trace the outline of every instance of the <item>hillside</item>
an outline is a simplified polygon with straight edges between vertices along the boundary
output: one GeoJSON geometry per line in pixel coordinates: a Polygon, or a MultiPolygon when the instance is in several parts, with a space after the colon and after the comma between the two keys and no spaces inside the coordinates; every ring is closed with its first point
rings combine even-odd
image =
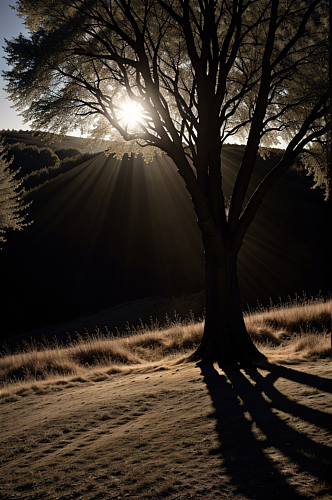
{"type": "MultiPolygon", "coordinates": [[[[84,139],[79,137],[71,136],[66,136],[61,140],[53,142],[49,144],[43,140],[38,134],[34,134],[28,131],[2,130],[0,134],[4,139],[7,144],[23,143],[26,145],[35,145],[40,148],[49,147],[54,150],[64,148],[76,148],[81,149],[85,152],[91,152],[91,147],[86,145],[84,139]]],[[[105,149],[102,147],[92,149],[94,152],[101,151],[105,149]]]]}
{"type": "MultiPolygon", "coordinates": [[[[144,164],[140,158],[125,158],[120,161],[102,154],[46,183],[31,194],[30,218],[35,221],[22,232],[10,234],[8,240],[1,253],[0,270],[4,290],[2,339],[34,329],[87,316],[120,304],[152,297],[167,298],[200,292],[204,287],[204,260],[201,239],[191,201],[182,181],[170,159],[166,157],[157,158],[150,164],[144,164]]],[[[260,210],[248,233],[239,257],[239,275],[243,306],[269,302],[270,296],[274,301],[304,291],[309,295],[327,294],[330,288],[328,267],[330,252],[329,214],[321,193],[309,189],[311,181],[302,173],[291,171],[274,188],[260,210]]],[[[243,151],[240,146],[229,146],[223,154],[225,194],[229,197],[243,151]]],[[[277,156],[265,161],[258,157],[254,181],[262,177],[270,162],[276,161],[277,156]]],[[[198,308],[199,315],[204,307],[204,300],[198,308]]]]}
{"type": "Polygon", "coordinates": [[[188,364],[176,366],[167,363],[110,377],[101,373],[88,382],[78,378],[24,391],[1,404],[0,423],[1,443],[0,494],[1,500],[73,500],[107,500],[127,498],[131,500],[154,500],[166,498],[170,500],[223,500],[331,499],[332,427],[332,374],[330,361],[300,363],[285,367],[273,365],[267,370],[228,372],[188,364]]]}

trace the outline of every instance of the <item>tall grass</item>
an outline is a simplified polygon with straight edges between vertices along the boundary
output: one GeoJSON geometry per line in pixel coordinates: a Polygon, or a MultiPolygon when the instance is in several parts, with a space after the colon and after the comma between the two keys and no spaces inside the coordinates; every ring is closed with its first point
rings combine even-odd
{"type": "Polygon", "coordinates": [[[259,306],[255,309],[248,309],[244,316],[247,329],[252,338],[257,342],[270,342],[271,344],[280,345],[291,338],[298,335],[311,334],[318,332],[324,333],[331,332],[331,323],[332,301],[330,297],[326,299],[320,296],[316,298],[312,297],[308,299],[305,295],[301,299],[297,294],[294,299],[289,298],[288,302],[275,304],[271,302],[269,307],[266,308],[259,306]]]}
{"type": "Polygon", "coordinates": [[[24,342],[14,353],[4,348],[0,358],[0,386],[27,381],[37,381],[64,376],[89,376],[94,370],[102,368],[108,369],[111,374],[134,366],[140,366],[158,362],[165,359],[170,359],[193,348],[199,343],[203,329],[203,323],[192,318],[184,321],[179,318],[173,322],[167,321],[165,325],[161,326],[151,321],[151,325],[142,324],[136,327],[127,327],[126,332],[118,332],[114,335],[108,331],[104,332],[98,329],[91,333],[87,332],[82,335],[77,334],[76,339],[69,338],[67,343],[58,342],[56,338],[51,341],[37,342],[24,342]]]}
{"type": "MultiPolygon", "coordinates": [[[[166,323],[162,326],[152,321],[150,325],[142,323],[136,327],[128,325],[126,331],[113,334],[109,331],[103,332],[98,329],[91,333],[79,335],[65,343],[58,342],[56,338],[51,341],[25,343],[13,353],[4,348],[0,358],[0,385],[5,390],[14,385],[52,379],[82,377],[88,380],[103,372],[105,376],[121,371],[141,367],[145,367],[188,354],[199,344],[203,332],[204,320],[195,320],[192,316],[184,321],[177,317],[172,321],[166,318],[166,323]]],[[[306,359],[331,356],[331,322],[332,300],[320,297],[308,299],[296,296],[294,300],[290,299],[288,303],[271,304],[268,308],[259,307],[253,310],[249,310],[243,315],[249,333],[261,350],[281,350],[285,353],[306,359]]]]}

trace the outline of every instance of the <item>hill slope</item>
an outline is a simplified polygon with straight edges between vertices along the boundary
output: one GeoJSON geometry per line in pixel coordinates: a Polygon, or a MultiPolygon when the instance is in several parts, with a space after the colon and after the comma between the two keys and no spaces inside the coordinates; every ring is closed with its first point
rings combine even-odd
{"type": "MultiPolygon", "coordinates": [[[[75,148],[82,149],[82,151],[87,152],[91,151],[90,147],[86,145],[85,140],[79,137],[71,136],[66,136],[61,140],[53,142],[49,144],[38,135],[28,131],[17,131],[1,130],[0,134],[4,139],[7,144],[22,143],[26,145],[35,145],[41,148],[45,147],[49,147],[54,150],[65,148],[75,148]]],[[[103,147],[92,149],[96,152],[105,150],[103,147]]]]}

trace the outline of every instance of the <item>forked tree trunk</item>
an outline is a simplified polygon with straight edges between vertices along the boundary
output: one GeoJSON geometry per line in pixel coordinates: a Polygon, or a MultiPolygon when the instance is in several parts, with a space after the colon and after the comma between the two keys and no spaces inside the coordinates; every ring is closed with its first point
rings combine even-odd
{"type": "Polygon", "coordinates": [[[266,360],[265,356],[259,352],[253,343],[246,329],[241,306],[236,267],[236,260],[229,254],[226,266],[222,268],[215,267],[211,254],[206,248],[206,312],[204,333],[200,345],[194,353],[191,359],[205,363],[212,363],[217,362],[221,366],[248,366],[266,360]]]}

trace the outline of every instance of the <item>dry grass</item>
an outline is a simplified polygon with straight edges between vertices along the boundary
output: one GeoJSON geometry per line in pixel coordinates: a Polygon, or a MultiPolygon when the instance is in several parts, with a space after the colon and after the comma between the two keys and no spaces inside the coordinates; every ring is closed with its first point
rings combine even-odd
{"type": "MultiPolygon", "coordinates": [[[[195,321],[192,316],[184,321],[177,317],[173,322],[166,318],[166,324],[162,326],[151,321],[151,325],[141,324],[136,327],[128,327],[125,332],[118,332],[114,335],[108,331],[103,332],[98,329],[92,333],[87,332],[64,344],[55,340],[51,341],[25,343],[15,352],[4,350],[0,358],[0,382],[3,397],[9,394],[13,389],[17,390],[42,381],[82,377],[86,380],[107,377],[113,373],[151,366],[162,361],[172,360],[189,352],[199,344],[204,329],[204,321],[195,321]]],[[[272,305],[268,308],[260,308],[245,313],[245,320],[248,331],[261,350],[275,361],[279,357],[287,361],[331,356],[331,321],[332,299],[325,300],[321,297],[308,299],[297,297],[285,304],[272,305]]]]}
{"type": "MultiPolygon", "coordinates": [[[[326,338],[331,329],[332,302],[331,298],[325,299],[322,297],[308,299],[305,297],[302,299],[296,296],[294,300],[289,299],[289,302],[275,305],[271,303],[269,308],[265,308],[259,307],[254,310],[249,310],[245,315],[246,326],[249,333],[254,340],[259,343],[266,343],[276,346],[285,345],[292,341],[310,337],[317,341],[320,338],[326,338]]],[[[332,354],[327,349],[326,354],[332,354]]]]}
{"type": "Polygon", "coordinates": [[[136,327],[127,327],[127,331],[114,335],[108,331],[104,333],[98,329],[92,333],[87,332],[83,335],[78,334],[73,341],[70,337],[65,344],[56,340],[40,342],[26,342],[14,352],[4,349],[0,358],[0,387],[3,386],[0,394],[4,395],[19,387],[26,387],[30,384],[48,380],[56,381],[62,378],[82,377],[86,380],[94,380],[99,376],[105,376],[139,367],[150,367],[155,363],[167,359],[171,359],[192,349],[199,343],[203,329],[203,323],[189,319],[182,321],[178,318],[175,322],[167,321],[163,328],[152,322],[150,326],[142,324],[136,327]]]}

